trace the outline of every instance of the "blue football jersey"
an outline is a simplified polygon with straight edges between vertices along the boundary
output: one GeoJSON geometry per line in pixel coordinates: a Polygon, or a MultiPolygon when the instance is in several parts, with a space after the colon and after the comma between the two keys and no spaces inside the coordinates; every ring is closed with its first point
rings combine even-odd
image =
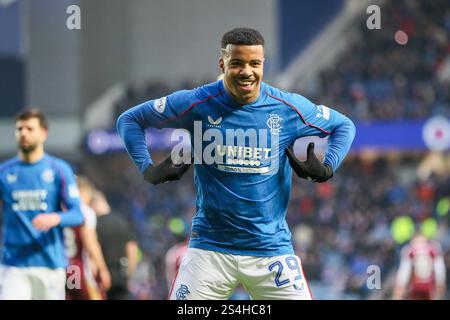
{"type": "Polygon", "coordinates": [[[69,165],[65,161],[46,154],[42,159],[34,163],[23,162],[17,156],[0,164],[0,194],[3,204],[3,217],[2,264],[20,267],[33,267],[66,268],[67,260],[64,247],[63,228],[67,226],[75,226],[83,223],[83,216],[80,209],[80,202],[79,193],[73,172],[69,165]],[[39,231],[32,225],[32,221],[39,213],[58,213],[61,217],[61,224],[45,232],[39,231]]]}
{"type": "Polygon", "coordinates": [[[335,171],[342,162],[348,151],[355,135],[355,126],[351,120],[329,107],[315,104],[300,95],[282,91],[265,83],[261,83],[261,91],[257,100],[250,104],[240,105],[228,94],[222,80],[191,90],[183,90],[159,99],[148,101],[125,112],[118,118],[117,127],[129,154],[142,173],[152,162],[145,140],[144,129],[149,127],[162,128],[180,128],[188,130],[195,155],[194,181],[197,193],[196,212],[192,224],[190,247],[241,255],[262,256],[273,256],[293,253],[291,234],[285,219],[290,195],[292,170],[285,152],[298,138],[308,136],[328,137],[328,147],[323,161],[335,171]]]}

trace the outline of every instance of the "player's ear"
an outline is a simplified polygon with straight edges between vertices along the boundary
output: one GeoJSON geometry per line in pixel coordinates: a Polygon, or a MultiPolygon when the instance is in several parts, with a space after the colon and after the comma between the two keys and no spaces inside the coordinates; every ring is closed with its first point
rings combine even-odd
{"type": "Polygon", "coordinates": [[[48,129],[44,128],[42,130],[42,136],[44,141],[46,141],[48,137],[48,129]]]}
{"type": "Polygon", "coordinates": [[[223,58],[222,56],[219,60],[219,66],[220,70],[224,73],[225,72],[224,69],[224,65],[225,63],[223,58]]]}

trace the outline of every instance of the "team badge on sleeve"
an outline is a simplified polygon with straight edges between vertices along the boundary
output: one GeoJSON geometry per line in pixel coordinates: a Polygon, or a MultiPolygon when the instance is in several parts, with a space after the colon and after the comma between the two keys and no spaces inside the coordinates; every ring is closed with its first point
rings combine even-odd
{"type": "Polygon", "coordinates": [[[164,112],[166,105],[166,103],[167,97],[163,97],[154,101],[154,107],[157,112],[162,113],[164,112]]]}

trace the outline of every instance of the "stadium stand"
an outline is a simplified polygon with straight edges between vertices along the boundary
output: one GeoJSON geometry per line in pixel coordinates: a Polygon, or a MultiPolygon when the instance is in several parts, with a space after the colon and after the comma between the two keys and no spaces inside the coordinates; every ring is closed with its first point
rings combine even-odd
{"type": "MultiPolygon", "coordinates": [[[[333,67],[321,74],[319,84],[310,97],[325,105],[333,105],[354,120],[372,121],[377,120],[417,119],[439,114],[449,117],[450,111],[449,51],[450,16],[449,9],[442,10],[448,3],[444,0],[433,1],[387,1],[382,8],[382,30],[369,30],[366,26],[366,15],[361,18],[356,39],[344,52],[333,67]],[[393,38],[398,29],[404,31],[408,36],[408,42],[404,45],[399,45],[393,38]]],[[[302,87],[296,90],[302,93],[302,87]]]]}

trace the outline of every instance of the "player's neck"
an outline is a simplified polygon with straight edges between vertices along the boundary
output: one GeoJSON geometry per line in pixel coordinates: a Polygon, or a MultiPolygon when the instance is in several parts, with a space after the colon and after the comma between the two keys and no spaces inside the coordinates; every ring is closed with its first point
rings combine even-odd
{"type": "Polygon", "coordinates": [[[34,163],[39,161],[40,160],[44,157],[44,151],[43,147],[37,147],[36,149],[30,152],[24,152],[20,150],[19,151],[19,159],[24,162],[30,163],[34,163]]]}

